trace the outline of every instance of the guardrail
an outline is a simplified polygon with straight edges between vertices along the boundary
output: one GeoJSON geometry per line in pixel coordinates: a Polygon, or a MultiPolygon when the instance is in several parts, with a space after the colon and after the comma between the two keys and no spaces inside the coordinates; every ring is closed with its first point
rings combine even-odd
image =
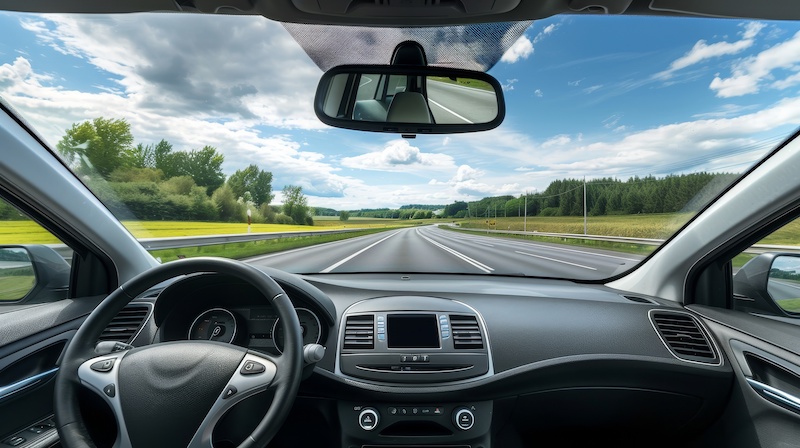
{"type": "MultiPolygon", "coordinates": [[[[322,231],[300,231],[230,234],[202,236],[195,236],[160,238],[147,238],[139,239],[139,241],[146,250],[174,249],[203,246],[258,241],[294,237],[301,237],[348,233],[366,230],[366,228],[351,228],[347,229],[322,231]]],[[[72,255],[72,251],[68,246],[61,244],[53,244],[48,246],[50,246],[66,259],[70,259],[72,255]]]]}
{"type": "MultiPolygon", "coordinates": [[[[476,233],[485,233],[506,234],[549,237],[588,240],[599,241],[659,246],[666,241],[662,239],[656,239],[595,235],[569,234],[538,232],[530,232],[503,230],[493,230],[470,228],[463,228],[458,226],[448,225],[451,227],[476,233]]],[[[758,254],[768,252],[800,253],[800,246],[755,244],[743,252],[753,254],[758,254]]]]}

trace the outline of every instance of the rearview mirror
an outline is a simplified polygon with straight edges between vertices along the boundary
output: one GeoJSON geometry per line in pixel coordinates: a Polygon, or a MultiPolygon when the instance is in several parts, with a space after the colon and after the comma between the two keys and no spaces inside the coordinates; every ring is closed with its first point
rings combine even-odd
{"type": "Polygon", "coordinates": [[[375,65],[350,65],[336,67],[323,74],[318,86],[315,99],[315,113],[322,122],[335,127],[366,131],[411,134],[441,134],[485,131],[499,126],[505,116],[505,106],[501,85],[491,76],[482,72],[427,66],[375,65]]]}

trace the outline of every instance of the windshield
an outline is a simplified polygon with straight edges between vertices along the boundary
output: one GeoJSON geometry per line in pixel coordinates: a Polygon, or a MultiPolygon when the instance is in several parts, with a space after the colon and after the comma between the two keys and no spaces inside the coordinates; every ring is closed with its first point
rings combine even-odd
{"type": "Polygon", "coordinates": [[[411,137],[328,128],[314,116],[313,97],[322,70],[316,65],[351,62],[372,54],[388,64],[386,50],[409,36],[397,29],[378,33],[354,30],[358,41],[338,38],[335,27],[287,27],[264,18],[175,14],[136,14],[112,16],[39,15],[4,13],[0,16],[0,96],[17,110],[138,239],[163,261],[202,254],[244,259],[299,273],[389,272],[513,275],[600,280],[629,270],[685,224],[715,196],[784,139],[800,124],[800,28],[796,23],[688,18],[559,16],[529,24],[505,24],[486,34],[476,27],[447,32],[425,31],[432,64],[475,68],[476,61],[501,82],[507,106],[505,123],[490,132],[411,137]]]}

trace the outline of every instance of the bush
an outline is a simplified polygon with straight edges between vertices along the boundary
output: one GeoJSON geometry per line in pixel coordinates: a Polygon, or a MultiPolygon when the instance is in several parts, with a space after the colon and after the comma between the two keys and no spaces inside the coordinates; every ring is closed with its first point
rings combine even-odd
{"type": "Polygon", "coordinates": [[[559,214],[559,208],[555,207],[547,207],[549,208],[545,208],[540,212],[540,216],[550,217],[551,216],[558,216],[559,214]]]}
{"type": "Polygon", "coordinates": [[[294,222],[291,217],[288,216],[283,214],[278,214],[276,215],[275,216],[275,223],[278,224],[294,224],[294,222]]]}
{"type": "Polygon", "coordinates": [[[310,216],[306,216],[305,220],[305,224],[308,226],[312,226],[314,225],[314,221],[312,217],[310,216]]]}
{"type": "Polygon", "coordinates": [[[264,219],[266,223],[275,223],[276,217],[276,213],[273,209],[269,204],[261,204],[259,208],[259,212],[264,219]]]}
{"type": "Polygon", "coordinates": [[[234,222],[246,222],[246,212],[245,205],[238,202],[231,188],[227,185],[223,185],[214,192],[211,199],[217,208],[219,214],[219,218],[223,221],[234,222]]]}

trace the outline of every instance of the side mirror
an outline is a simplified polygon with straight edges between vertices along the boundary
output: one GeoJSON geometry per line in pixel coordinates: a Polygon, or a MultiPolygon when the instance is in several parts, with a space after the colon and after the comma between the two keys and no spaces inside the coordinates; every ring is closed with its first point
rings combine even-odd
{"type": "Polygon", "coordinates": [[[321,121],[331,126],[349,129],[379,132],[410,134],[444,134],[483,131],[495,128],[503,121],[505,113],[504,97],[499,82],[488,74],[481,72],[429,66],[381,65],[349,65],[336,67],[323,74],[318,86],[315,99],[315,112],[321,121]]]}
{"type": "Polygon", "coordinates": [[[0,303],[21,302],[29,303],[55,301],[66,298],[69,284],[71,266],[66,260],[50,247],[42,245],[22,245],[18,246],[0,246],[0,303]]]}
{"type": "Polygon", "coordinates": [[[800,254],[782,253],[763,253],[749,261],[733,276],[733,287],[737,309],[750,312],[765,312],[778,315],[800,313],[800,254]]]}

